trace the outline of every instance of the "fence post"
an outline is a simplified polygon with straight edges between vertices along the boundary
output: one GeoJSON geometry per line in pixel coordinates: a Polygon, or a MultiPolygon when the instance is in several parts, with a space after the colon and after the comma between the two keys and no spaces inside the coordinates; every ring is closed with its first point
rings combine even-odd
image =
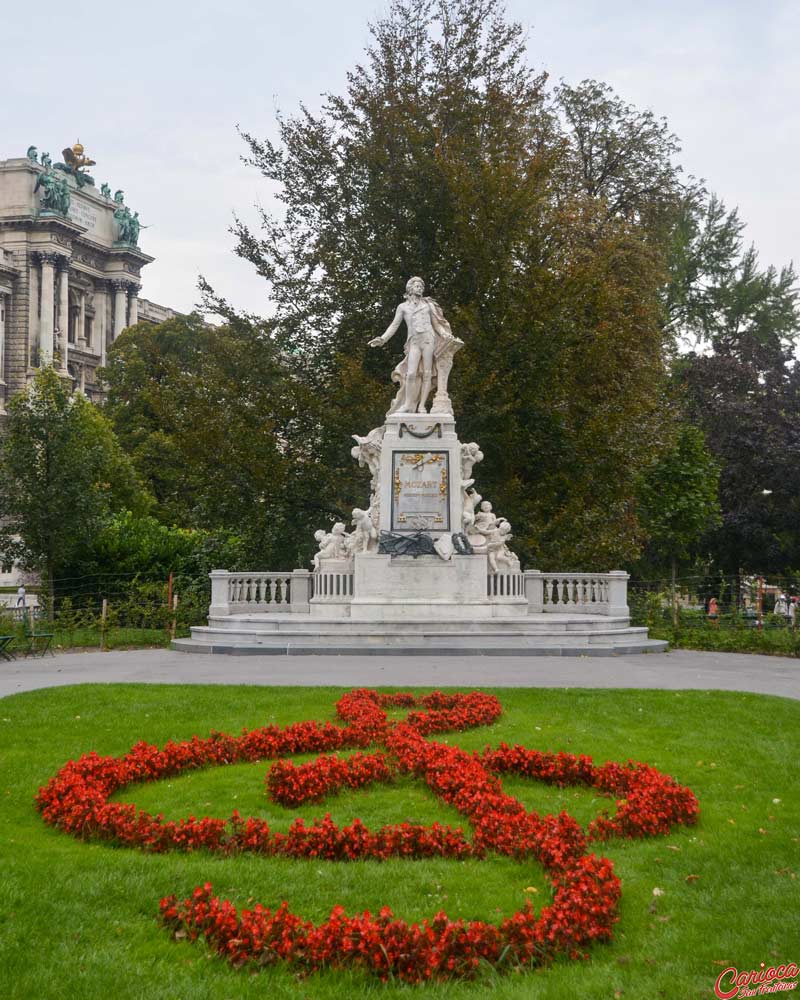
{"type": "Polygon", "coordinates": [[[209,617],[222,616],[226,616],[230,614],[230,610],[228,590],[228,579],[230,575],[228,571],[224,570],[212,570],[209,575],[211,580],[211,603],[209,609],[209,617]]]}
{"type": "Polygon", "coordinates": [[[608,607],[606,612],[607,616],[629,618],[630,614],[627,599],[627,589],[629,574],[623,571],[617,570],[608,572],[608,607]]]}
{"type": "Polygon", "coordinates": [[[292,571],[290,590],[290,609],[292,613],[310,613],[310,597],[311,575],[310,571],[303,569],[296,569],[292,571]]]}
{"type": "Polygon", "coordinates": [[[543,577],[541,572],[537,570],[525,570],[524,577],[525,594],[528,600],[528,613],[539,613],[543,612],[544,608],[543,577]]]}
{"type": "Polygon", "coordinates": [[[106,598],[103,598],[102,602],[101,615],[100,644],[100,651],[104,650],[105,646],[106,630],[107,620],[108,602],[106,598]]]}

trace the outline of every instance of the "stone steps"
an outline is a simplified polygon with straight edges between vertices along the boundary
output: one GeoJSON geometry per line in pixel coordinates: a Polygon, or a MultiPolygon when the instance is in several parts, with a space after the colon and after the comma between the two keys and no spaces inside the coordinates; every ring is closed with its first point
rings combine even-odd
{"type": "Polygon", "coordinates": [[[511,645],[494,645],[482,639],[467,647],[450,644],[400,645],[386,643],[379,645],[346,645],[342,642],[312,645],[299,641],[285,640],[271,644],[220,642],[202,642],[192,639],[181,639],[172,641],[171,648],[186,652],[233,655],[319,655],[342,656],[381,655],[417,656],[572,656],[605,657],[627,654],[667,652],[667,642],[645,639],[640,641],[605,645],[565,645],[557,646],[517,644],[511,645]]]}
{"type": "Polygon", "coordinates": [[[459,633],[481,635],[517,633],[550,635],[583,633],[587,634],[610,630],[626,630],[630,627],[628,618],[612,618],[604,616],[572,615],[517,616],[506,618],[492,618],[469,621],[453,620],[410,619],[398,621],[368,622],[346,618],[327,618],[282,614],[210,618],[207,630],[229,635],[233,633],[262,634],[303,634],[327,632],[339,634],[370,634],[403,635],[425,633],[459,633]]]}
{"type": "Polygon", "coordinates": [[[565,620],[544,622],[530,618],[468,622],[433,622],[429,621],[368,623],[339,619],[322,620],[290,615],[264,616],[247,620],[222,619],[225,627],[216,625],[192,628],[192,639],[174,640],[173,649],[208,653],[300,655],[314,654],[345,655],[396,654],[401,655],[610,655],[639,652],[659,652],[666,649],[667,643],[648,639],[646,628],[628,628],[627,619],[612,619],[596,616],[563,616],[565,620]]]}

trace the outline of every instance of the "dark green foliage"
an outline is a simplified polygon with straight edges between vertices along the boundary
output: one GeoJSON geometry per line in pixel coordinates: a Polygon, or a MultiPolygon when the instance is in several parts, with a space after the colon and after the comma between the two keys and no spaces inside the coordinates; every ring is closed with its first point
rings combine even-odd
{"type": "MultiPolygon", "coordinates": [[[[480,442],[487,459],[477,471],[477,489],[516,525],[517,547],[524,559],[542,566],[609,568],[638,554],[641,534],[632,498],[635,479],[661,447],[657,415],[663,377],[659,292],[664,273],[650,223],[674,197],[677,176],[669,161],[675,141],[651,115],[637,113],[594,82],[547,96],[544,77],[526,67],[522,28],[506,20],[498,0],[397,0],[374,26],[365,62],[349,74],[346,94],[328,95],[322,111],[281,118],[278,143],[245,134],[252,164],[276,187],[284,210],[280,217],[262,213],[260,233],[238,223],[238,252],[268,280],[275,311],[268,329],[308,388],[320,423],[314,444],[319,461],[330,473],[330,494],[344,510],[365,500],[366,482],[353,468],[345,443],[353,431],[363,433],[380,423],[391,395],[388,373],[397,356],[367,350],[367,341],[384,330],[410,274],[422,274],[466,346],[456,360],[451,384],[461,438],[480,442]],[[585,167],[587,131],[601,136],[609,158],[588,185],[585,167]]],[[[235,314],[208,291],[211,304],[229,319],[235,314]]]]}
{"type": "Polygon", "coordinates": [[[691,555],[706,532],[720,522],[718,487],[720,467],[707,448],[703,432],[696,427],[685,425],[678,429],[674,444],[645,475],[639,493],[642,522],[649,540],[648,547],[650,556],[663,560],[685,560],[691,555]]]}
{"type": "Polygon", "coordinates": [[[675,364],[676,380],[684,387],[689,418],[704,430],[708,447],[721,466],[720,489],[722,524],[707,539],[706,548],[721,571],[736,574],[742,567],[754,572],[784,572],[800,564],[800,368],[795,361],[794,346],[800,332],[797,280],[792,267],[760,269],[754,248],[742,249],[739,224],[734,213],[726,214],[722,205],[712,198],[690,232],[683,256],[702,277],[693,278],[696,291],[683,295],[682,305],[676,309],[676,328],[689,338],[711,347],[711,352],[689,354],[675,364]]]}
{"type": "Polygon", "coordinates": [[[278,213],[261,212],[259,228],[236,222],[237,252],[265,278],[272,309],[269,320],[241,315],[202,281],[207,304],[226,324],[212,329],[196,316],[127,332],[108,359],[109,413],[127,451],[160,502],[155,515],[166,524],[237,533],[246,563],[277,569],[309,564],[315,528],[350,518],[351,509],[367,504],[368,476],[350,458],[351,435],[379,426],[394,390],[388,376],[400,353],[399,336],[386,351],[368,350],[367,342],[385,329],[410,275],[421,274],[466,346],[457,356],[450,384],[461,440],[480,442],[486,460],[475,469],[476,489],[514,524],[514,547],[528,567],[597,570],[634,565],[642,556],[656,568],[701,554],[726,571],[783,569],[800,563],[800,379],[790,347],[799,329],[794,271],[759,268],[754,250],[742,249],[742,221],[698,182],[681,178],[677,141],[664,120],[627,104],[604,84],[591,80],[552,87],[527,65],[522,27],[507,20],[500,0],[395,0],[371,29],[371,44],[341,94],[327,94],[322,109],[281,116],[275,142],[244,132],[249,161],[278,195],[278,213]],[[697,540],[714,519],[713,471],[691,426],[705,433],[706,448],[720,467],[721,525],[697,540]]]}
{"type": "Polygon", "coordinates": [[[131,577],[140,573],[145,579],[165,581],[171,572],[177,577],[200,578],[215,568],[237,568],[242,560],[240,538],[228,535],[215,535],[196,529],[171,527],[163,524],[151,515],[136,516],[126,511],[114,516],[79,554],[72,572],[64,574],[68,578],[81,573],[90,578],[131,577]]]}
{"type": "Polygon", "coordinates": [[[90,543],[116,510],[129,509],[145,512],[150,502],[105,416],[80,394],[74,394],[51,367],[38,371],[28,391],[12,398],[0,459],[0,517],[4,518],[0,546],[5,554],[17,558],[23,567],[41,572],[51,594],[54,580],[82,547],[90,543]]]}
{"type": "MultiPolygon", "coordinates": [[[[175,318],[157,327],[139,326],[122,335],[111,350],[105,377],[109,392],[107,411],[142,475],[149,481],[159,502],[157,516],[166,523],[238,535],[243,559],[257,565],[294,566],[300,557],[298,545],[310,538],[320,522],[338,512],[327,469],[314,452],[321,420],[309,390],[294,371],[294,360],[279,351],[266,325],[235,320],[224,327],[210,327],[195,316],[175,318]]],[[[349,452],[347,436],[338,444],[345,453],[349,452]]]]}

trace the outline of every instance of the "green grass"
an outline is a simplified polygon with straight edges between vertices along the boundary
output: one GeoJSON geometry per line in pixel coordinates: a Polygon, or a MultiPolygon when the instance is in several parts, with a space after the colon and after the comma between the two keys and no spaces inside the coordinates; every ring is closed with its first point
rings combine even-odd
{"type": "MultiPolygon", "coordinates": [[[[296,912],[319,921],[339,902],[351,913],[388,904],[401,916],[416,920],[444,908],[451,916],[497,920],[532,898],[537,907],[548,900],[548,885],[537,866],[494,857],[482,862],[432,861],[340,864],[195,854],[157,856],[74,840],[43,825],[33,806],[34,791],[68,759],[89,750],[122,754],[139,738],[159,744],[208,732],[330,716],[338,690],[236,687],[93,685],[18,694],[0,702],[0,997],[84,1000],[233,1000],[240,997],[339,998],[417,996],[441,998],[608,998],[709,997],[723,961],[745,969],[796,959],[800,933],[800,796],[800,704],[782,699],[734,693],[552,690],[498,690],[505,713],[493,727],[442,737],[470,749],[509,740],[537,748],[589,753],[597,760],[634,758],[653,764],[691,786],[701,801],[701,822],[696,828],[645,842],[612,842],[599,849],[613,860],[624,890],[614,943],[594,948],[588,961],[500,977],[489,971],[477,982],[404,987],[353,973],[325,972],[302,980],[280,966],[257,973],[232,969],[199,944],[174,943],[155,921],[159,898],[169,893],[187,894],[206,879],[241,906],[255,899],[273,906],[285,898],[296,912]],[[664,890],[652,913],[654,886],[664,890]]],[[[118,796],[173,818],[186,814],[226,816],[234,808],[263,816],[282,829],[298,814],[310,819],[329,810],[340,823],[358,816],[370,825],[403,820],[461,822],[460,817],[409,780],[346,794],[298,811],[279,808],[262,794],[266,763],[213,769],[125,791],[118,796]]],[[[566,809],[585,825],[603,804],[591,791],[553,788],[511,777],[503,787],[540,812],[566,809]]]]}
{"type": "Polygon", "coordinates": [[[712,651],[751,653],[792,657],[800,657],[800,630],[783,627],[766,628],[762,630],[752,627],[718,627],[708,624],[697,627],[683,627],[678,630],[664,626],[649,627],[649,638],[667,640],[672,648],[679,648],[712,651]]]}
{"type": "Polygon", "coordinates": [[[99,628],[47,629],[54,631],[53,649],[62,649],[95,647],[100,648],[109,649],[155,647],[167,647],[171,639],[167,630],[159,628],[143,628],[123,626],[108,628],[103,635],[99,628]]]}
{"type": "MultiPolygon", "coordinates": [[[[107,629],[103,635],[99,628],[78,628],[62,629],[45,622],[36,622],[36,632],[54,634],[51,647],[56,652],[70,649],[99,648],[109,649],[168,647],[170,642],[170,635],[166,629],[117,626],[107,629]]],[[[11,649],[19,655],[26,643],[21,626],[17,625],[8,629],[8,633],[18,635],[18,643],[11,649]]]]}

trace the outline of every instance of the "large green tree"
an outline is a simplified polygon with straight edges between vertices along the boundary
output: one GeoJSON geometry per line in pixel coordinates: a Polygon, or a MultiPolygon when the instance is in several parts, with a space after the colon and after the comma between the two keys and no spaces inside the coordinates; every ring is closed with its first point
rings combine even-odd
{"type": "MultiPolygon", "coordinates": [[[[295,360],[278,348],[264,324],[235,320],[221,328],[208,325],[196,316],[174,318],[159,326],[141,325],[125,332],[112,347],[104,377],[108,392],[106,411],[142,476],[149,482],[158,502],[157,515],[165,524],[234,532],[241,538],[245,557],[254,565],[294,566],[306,560],[314,528],[331,517],[340,515],[328,468],[318,459],[320,405],[296,371],[295,360]]],[[[340,443],[347,452],[347,439],[340,443]]]]}
{"type": "Polygon", "coordinates": [[[674,443],[645,474],[639,491],[640,515],[648,538],[647,555],[652,562],[671,565],[673,610],[677,626],[676,578],[679,564],[698,554],[698,549],[704,537],[720,523],[719,486],[720,466],[707,447],[703,432],[697,427],[686,424],[678,427],[674,443]]]}
{"type": "Polygon", "coordinates": [[[690,351],[677,355],[672,366],[690,420],[704,431],[708,447],[721,467],[720,482],[721,524],[706,537],[704,547],[716,568],[731,575],[740,571],[782,573],[800,565],[800,370],[795,358],[800,328],[797,277],[792,267],[760,267],[755,248],[743,244],[743,226],[736,211],[728,211],[719,199],[699,189],[685,199],[674,231],[670,254],[671,279],[666,291],[666,308],[671,336],[690,351]]]}
{"type": "Polygon", "coordinates": [[[39,370],[26,392],[15,395],[9,405],[5,432],[0,445],[0,549],[28,569],[40,572],[52,597],[55,579],[82,546],[90,542],[115,510],[128,509],[145,512],[150,502],[106,418],[79,393],[74,394],[51,367],[39,370]]]}
{"type": "MultiPolygon", "coordinates": [[[[330,499],[343,510],[364,500],[367,486],[349,459],[348,437],[381,423],[391,392],[387,374],[397,357],[366,349],[367,340],[384,330],[410,274],[422,274],[466,346],[457,358],[451,383],[462,440],[479,440],[487,459],[476,470],[479,488],[515,525],[518,550],[542,567],[609,568],[636,556],[642,540],[635,505],[635,483],[662,445],[658,415],[664,378],[660,292],[666,262],[649,220],[674,196],[673,143],[660,124],[645,116],[647,127],[602,88],[548,95],[544,77],[526,66],[522,27],[508,21],[498,0],[396,0],[374,26],[365,61],[349,74],[346,93],[328,96],[319,115],[306,110],[279,119],[279,139],[273,142],[245,133],[252,163],[276,188],[283,211],[262,214],[260,230],[237,224],[238,252],[266,278],[275,310],[266,333],[310,393],[314,454],[330,473],[330,499]],[[606,144],[617,143],[603,173],[588,184],[581,141],[592,115],[603,123],[606,144]]],[[[236,315],[208,289],[210,304],[230,320],[236,315]]]]}

